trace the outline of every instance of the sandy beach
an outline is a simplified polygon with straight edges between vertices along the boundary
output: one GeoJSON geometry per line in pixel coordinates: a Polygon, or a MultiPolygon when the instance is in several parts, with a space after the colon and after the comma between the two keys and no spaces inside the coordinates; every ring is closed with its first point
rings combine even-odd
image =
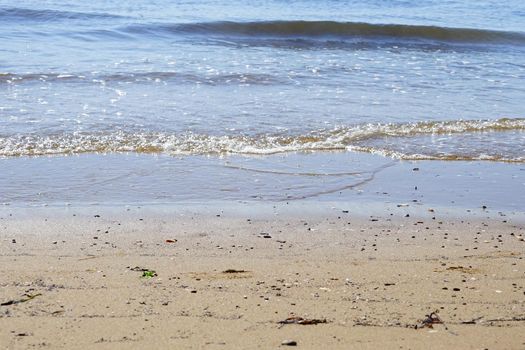
{"type": "Polygon", "coordinates": [[[384,208],[381,215],[366,215],[334,206],[315,215],[307,211],[286,211],[283,204],[272,206],[266,212],[212,209],[193,213],[189,210],[148,210],[140,208],[44,210],[2,209],[0,217],[0,304],[0,344],[2,349],[48,348],[143,349],[147,348],[230,349],[272,348],[335,349],[521,349],[525,348],[525,232],[523,218],[488,209],[465,212],[461,220],[431,208],[415,212],[409,207],[384,208]]]}
{"type": "Polygon", "coordinates": [[[0,350],[25,349],[361,349],[525,350],[525,0],[462,0],[214,1],[0,0],[0,350]]]}

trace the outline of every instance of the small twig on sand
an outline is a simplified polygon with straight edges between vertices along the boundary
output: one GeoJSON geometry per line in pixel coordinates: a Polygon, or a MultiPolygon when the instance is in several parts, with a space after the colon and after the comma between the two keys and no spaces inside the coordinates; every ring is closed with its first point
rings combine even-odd
{"type": "Polygon", "coordinates": [[[525,321],[525,316],[520,316],[522,317],[503,318],[493,319],[486,320],[485,322],[520,322],[525,321]]]}
{"type": "Polygon", "coordinates": [[[460,324],[476,324],[477,322],[478,321],[482,319],[484,317],[482,316],[478,317],[477,317],[470,320],[462,321],[461,320],[460,324]]]}
{"type": "Polygon", "coordinates": [[[24,298],[14,300],[10,300],[6,302],[0,304],[0,306],[7,306],[22,303],[26,302],[33,299],[38,296],[39,296],[43,295],[40,293],[36,293],[38,294],[28,295],[30,294],[25,294],[26,297],[24,298]]]}

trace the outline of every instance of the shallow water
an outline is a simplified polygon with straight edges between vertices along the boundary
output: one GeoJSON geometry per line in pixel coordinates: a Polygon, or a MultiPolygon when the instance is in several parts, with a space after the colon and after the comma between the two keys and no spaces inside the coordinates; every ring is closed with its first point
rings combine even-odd
{"type": "MultiPolygon", "coordinates": [[[[383,163],[396,159],[417,160],[525,163],[525,4],[521,1],[498,2],[494,1],[300,1],[234,2],[200,1],[175,2],[162,0],[138,4],[120,1],[17,1],[0,1],[0,157],[1,176],[13,190],[23,192],[24,162],[39,164],[39,157],[13,163],[12,157],[130,152],[165,158],[184,156],[184,166],[193,176],[200,171],[202,155],[217,160],[235,155],[256,159],[260,155],[315,152],[302,160],[321,167],[331,151],[371,154],[384,156],[383,163]]],[[[239,181],[244,173],[211,173],[207,180],[212,188],[218,174],[239,181]]],[[[332,183],[294,191],[293,196],[309,196],[310,190],[332,189],[332,183]]],[[[267,157],[263,167],[270,173],[279,169],[278,157],[267,157]]],[[[158,169],[159,182],[174,183],[175,174],[158,169]]],[[[267,186],[253,195],[274,198],[267,186]]],[[[52,158],[59,169],[68,164],[68,158],[52,158]]],[[[84,177],[84,189],[97,181],[95,177],[84,177]]],[[[349,172],[368,170],[357,163],[349,172]]],[[[273,175],[261,182],[282,181],[273,175]]],[[[222,198],[229,198],[228,191],[221,191],[222,198]]]]}
{"type": "Polygon", "coordinates": [[[419,208],[424,212],[429,208],[480,209],[485,205],[493,211],[515,212],[523,216],[523,199],[525,195],[525,167],[520,164],[494,162],[396,161],[380,156],[348,152],[319,152],[315,153],[292,153],[258,156],[232,155],[227,157],[203,156],[188,156],[176,157],[165,155],[125,154],[92,154],[30,158],[26,157],[13,157],[3,160],[4,171],[0,175],[0,202],[5,208],[25,206],[37,207],[150,205],[159,206],[178,204],[191,206],[205,204],[215,207],[226,207],[233,203],[268,203],[292,205],[299,203],[339,203],[339,206],[384,209],[386,205],[419,208]]]}

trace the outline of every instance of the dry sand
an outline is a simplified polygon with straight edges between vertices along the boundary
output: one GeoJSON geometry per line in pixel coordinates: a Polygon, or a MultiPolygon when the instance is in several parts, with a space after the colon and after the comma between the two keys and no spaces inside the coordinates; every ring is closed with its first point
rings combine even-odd
{"type": "Polygon", "coordinates": [[[461,220],[441,215],[438,210],[425,215],[384,210],[382,215],[370,217],[336,210],[320,215],[250,215],[243,213],[192,214],[143,212],[140,208],[121,212],[93,208],[76,212],[73,208],[60,215],[3,210],[0,218],[0,348],[129,349],[272,349],[292,347],[281,343],[286,340],[294,341],[303,349],[525,349],[525,232],[523,224],[500,213],[465,217],[461,220]],[[327,322],[315,325],[278,323],[291,317],[327,322]],[[434,310],[443,323],[430,325],[423,320],[434,310]],[[150,271],[153,277],[143,276],[143,269],[150,271]]]}

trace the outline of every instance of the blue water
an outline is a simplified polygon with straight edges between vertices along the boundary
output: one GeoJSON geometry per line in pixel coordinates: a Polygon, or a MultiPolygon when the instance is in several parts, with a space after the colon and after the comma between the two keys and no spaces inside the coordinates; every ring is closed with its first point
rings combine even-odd
{"type": "MultiPolygon", "coordinates": [[[[270,1],[151,1],[138,3],[121,1],[0,1],[0,147],[1,167],[10,167],[10,179],[27,170],[18,168],[12,157],[56,155],[126,153],[192,157],[204,155],[217,160],[239,153],[249,161],[268,154],[290,154],[297,152],[341,152],[379,155],[388,160],[474,161],[524,164],[525,160],[525,5],[523,1],[270,1]]],[[[28,187],[4,178],[14,193],[28,187]]],[[[199,169],[199,161],[186,161],[184,167],[199,169]]],[[[265,161],[263,168],[272,170],[278,164],[265,161]]],[[[322,192],[323,183],[313,191],[322,192]]]]}

